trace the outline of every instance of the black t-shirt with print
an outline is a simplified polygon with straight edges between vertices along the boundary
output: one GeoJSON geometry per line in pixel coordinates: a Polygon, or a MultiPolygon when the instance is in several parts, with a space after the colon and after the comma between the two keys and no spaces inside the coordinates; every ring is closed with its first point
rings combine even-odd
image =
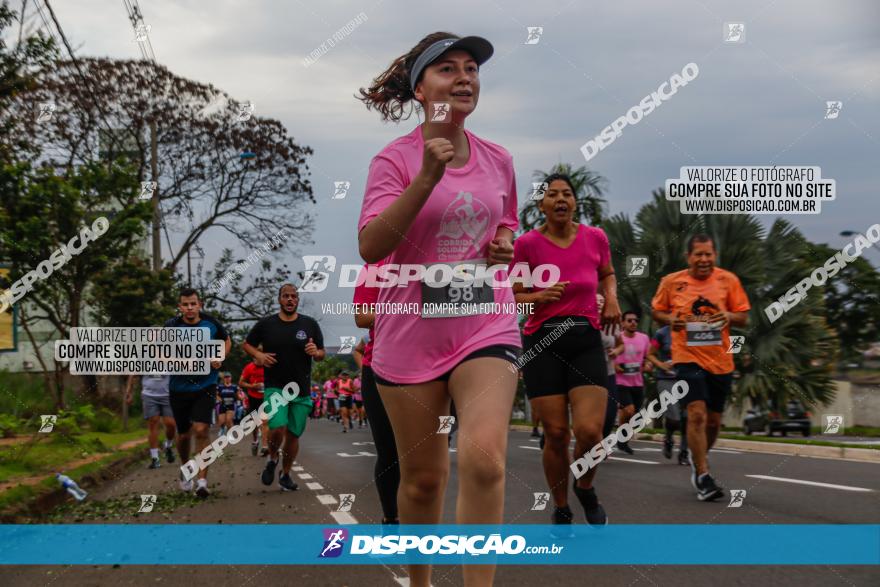
{"type": "Polygon", "coordinates": [[[277,313],[263,318],[256,323],[247,336],[246,341],[255,348],[262,343],[262,352],[275,354],[276,365],[265,367],[265,388],[282,388],[292,381],[298,384],[302,394],[306,397],[310,388],[310,380],[312,359],[304,350],[310,338],[319,350],[324,348],[322,334],[318,323],[312,318],[299,313],[296,320],[288,322],[282,320],[277,313]]]}

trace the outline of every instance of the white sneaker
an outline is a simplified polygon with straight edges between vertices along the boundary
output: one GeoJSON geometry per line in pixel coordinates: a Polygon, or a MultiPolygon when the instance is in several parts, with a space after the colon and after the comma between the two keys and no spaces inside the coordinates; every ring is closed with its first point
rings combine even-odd
{"type": "Polygon", "coordinates": [[[193,488],[193,484],[192,480],[186,480],[183,478],[183,474],[181,471],[181,477],[179,482],[180,488],[183,492],[190,492],[193,488]]]}

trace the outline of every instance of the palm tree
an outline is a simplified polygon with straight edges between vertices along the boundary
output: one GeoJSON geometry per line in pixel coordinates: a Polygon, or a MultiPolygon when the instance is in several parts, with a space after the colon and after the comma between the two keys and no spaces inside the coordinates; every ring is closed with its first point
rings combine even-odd
{"type": "MultiPolygon", "coordinates": [[[[575,169],[570,163],[558,163],[548,172],[537,170],[533,173],[533,180],[538,183],[542,183],[553,173],[563,173],[570,177],[575,191],[576,205],[575,222],[587,221],[594,226],[601,224],[606,201],[602,197],[607,181],[603,176],[582,166],[575,169]]],[[[543,221],[543,215],[537,206],[537,200],[528,200],[520,213],[520,222],[523,233],[536,227],[543,221]]]]}
{"type": "Polygon", "coordinates": [[[771,325],[763,310],[814,269],[807,259],[811,245],[788,221],[778,218],[767,231],[751,215],[681,215],[677,203],[666,200],[664,190],[653,191],[653,200],[641,208],[633,221],[621,213],[610,218],[602,224],[610,240],[622,309],[640,309],[643,316],[641,326],[645,331],[650,324],[651,300],[663,275],[686,268],[685,253],[687,240],[695,233],[704,232],[712,237],[716,248],[718,265],[735,273],[741,280],[752,306],[747,330],[734,333],[745,335],[745,347],[734,358],[741,376],[736,387],[736,403],[749,396],[756,404],[766,405],[769,400],[779,407],[790,398],[800,399],[805,405],[829,403],[833,398],[831,376],[838,351],[838,343],[825,318],[825,306],[821,290],[812,291],[797,305],[771,325]],[[649,270],[644,278],[635,278],[626,276],[626,257],[633,255],[649,257],[649,270]]]}

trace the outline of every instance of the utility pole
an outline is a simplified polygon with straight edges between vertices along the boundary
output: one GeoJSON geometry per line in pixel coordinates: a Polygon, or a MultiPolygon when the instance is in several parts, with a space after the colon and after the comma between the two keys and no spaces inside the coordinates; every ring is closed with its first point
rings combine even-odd
{"type": "Polygon", "coordinates": [[[151,157],[151,177],[154,184],[151,201],[152,205],[152,264],[153,272],[158,273],[161,269],[161,244],[160,240],[161,216],[159,202],[158,171],[157,152],[157,133],[155,120],[150,120],[150,127],[151,157]]]}

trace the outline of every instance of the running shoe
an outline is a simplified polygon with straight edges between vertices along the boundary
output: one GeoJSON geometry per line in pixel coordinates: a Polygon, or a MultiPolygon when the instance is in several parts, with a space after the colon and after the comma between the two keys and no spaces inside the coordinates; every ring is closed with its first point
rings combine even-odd
{"type": "Polygon", "coordinates": [[[534,438],[539,438],[541,435],[537,427],[533,427],[531,434],[531,437],[534,438]]]}
{"type": "Polygon", "coordinates": [[[617,445],[618,449],[619,448],[624,452],[630,455],[634,455],[634,453],[633,449],[629,446],[628,442],[619,442],[617,445]]]}
{"type": "Polygon", "coordinates": [[[606,526],[608,522],[606,513],[603,507],[599,502],[594,488],[584,489],[577,486],[577,479],[575,479],[573,485],[575,494],[581,504],[584,508],[587,521],[591,526],[606,526]]]}
{"type": "Polygon", "coordinates": [[[679,465],[689,465],[689,456],[687,452],[688,451],[680,451],[678,457],[678,461],[679,465]]]}
{"type": "Polygon", "coordinates": [[[179,484],[182,491],[186,492],[190,492],[193,488],[193,484],[192,480],[187,480],[185,479],[182,471],[181,470],[179,484]]]}
{"type": "Polygon", "coordinates": [[[673,450],[673,443],[671,438],[665,438],[664,440],[662,452],[663,456],[667,459],[671,459],[673,450]]]}
{"type": "Polygon", "coordinates": [[[261,457],[265,457],[268,456],[269,452],[269,451],[268,447],[262,447],[262,448],[260,451],[260,455],[261,457]]]}
{"type": "Polygon", "coordinates": [[[282,471],[279,476],[279,484],[283,492],[284,491],[293,491],[297,490],[298,486],[291,478],[289,474],[286,474],[282,471]]]}
{"type": "Polygon", "coordinates": [[[152,458],[151,461],[150,466],[149,464],[148,469],[156,469],[160,468],[160,460],[157,456],[156,458],[152,458]]]}
{"type": "Polygon", "coordinates": [[[343,433],[347,433],[347,430],[345,426],[343,424],[342,431],[343,433]]]}
{"type": "Polygon", "coordinates": [[[261,475],[261,481],[264,485],[269,486],[272,484],[277,463],[274,461],[267,461],[264,469],[261,475]]]}
{"type": "Polygon", "coordinates": [[[698,499],[701,501],[713,501],[719,498],[723,497],[724,493],[722,488],[717,485],[712,477],[707,473],[698,477],[696,481],[698,499]]]}
{"type": "Polygon", "coordinates": [[[198,498],[202,499],[206,499],[210,494],[210,493],[207,487],[207,482],[201,483],[201,479],[195,493],[198,498]]]}
{"type": "Polygon", "coordinates": [[[545,438],[544,434],[541,434],[539,440],[539,446],[541,450],[543,450],[545,445],[545,438]]]}
{"type": "Polygon", "coordinates": [[[253,456],[257,456],[259,448],[259,446],[258,442],[252,442],[251,447],[251,453],[253,456]]]}
{"type": "Polygon", "coordinates": [[[166,459],[168,463],[173,463],[175,459],[174,452],[172,446],[168,445],[165,449],[165,453],[166,459]]]}
{"type": "Polygon", "coordinates": [[[551,536],[555,538],[569,538],[574,536],[574,532],[571,526],[573,518],[573,514],[569,506],[555,507],[554,511],[551,517],[552,524],[562,526],[558,528],[552,528],[550,531],[551,536]]]}

